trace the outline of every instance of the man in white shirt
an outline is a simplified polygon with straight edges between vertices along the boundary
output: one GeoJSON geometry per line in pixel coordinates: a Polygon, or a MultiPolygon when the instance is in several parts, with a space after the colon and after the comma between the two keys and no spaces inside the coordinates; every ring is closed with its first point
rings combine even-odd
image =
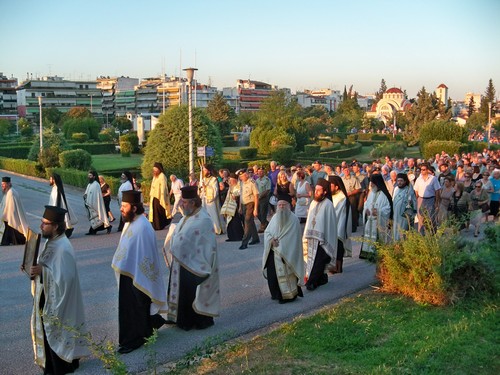
{"type": "Polygon", "coordinates": [[[426,163],[422,163],[420,167],[421,173],[415,182],[414,189],[416,194],[417,200],[418,229],[420,233],[424,234],[426,227],[429,229],[435,230],[436,226],[436,212],[439,206],[441,190],[441,186],[437,178],[429,173],[430,164],[426,163]]]}
{"type": "Polygon", "coordinates": [[[181,197],[181,189],[184,185],[183,181],[172,174],[171,176],[170,174],[171,187],[170,192],[170,196],[174,195],[174,203],[172,211],[172,216],[173,218],[178,211],[179,213],[178,209],[181,197]]]}

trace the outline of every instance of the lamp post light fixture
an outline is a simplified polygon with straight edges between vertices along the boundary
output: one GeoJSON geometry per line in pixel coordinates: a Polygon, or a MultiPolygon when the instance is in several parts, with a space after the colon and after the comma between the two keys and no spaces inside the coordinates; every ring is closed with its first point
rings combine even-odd
{"type": "Polygon", "coordinates": [[[491,139],[490,141],[491,133],[491,113],[492,103],[490,100],[488,103],[488,146],[487,146],[489,151],[490,149],[490,145],[491,139]]]}
{"type": "Polygon", "coordinates": [[[189,174],[194,173],[194,140],[192,118],[192,84],[195,71],[199,69],[196,68],[187,68],[182,70],[186,71],[186,75],[188,82],[188,102],[189,124],[188,128],[189,146],[189,174]]]}
{"type": "Polygon", "coordinates": [[[43,146],[43,136],[42,117],[42,95],[38,96],[39,108],[39,123],[40,149],[40,153],[42,152],[43,146]]]}

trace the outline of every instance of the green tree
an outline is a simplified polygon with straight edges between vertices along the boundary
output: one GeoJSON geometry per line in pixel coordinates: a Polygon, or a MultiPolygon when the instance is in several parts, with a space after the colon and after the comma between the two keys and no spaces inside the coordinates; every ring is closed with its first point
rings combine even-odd
{"type": "Polygon", "coordinates": [[[46,128],[52,127],[57,133],[60,129],[60,123],[62,120],[64,116],[64,114],[56,108],[55,107],[52,107],[48,108],[43,108],[42,111],[43,126],[46,128]]]}
{"type": "Polygon", "coordinates": [[[101,129],[101,125],[93,118],[87,117],[78,117],[76,118],[66,118],[62,124],[62,128],[64,135],[67,139],[71,139],[74,133],[84,133],[88,134],[89,138],[97,141],[99,137],[99,133],[101,129]]]}
{"type": "Polygon", "coordinates": [[[0,119],[0,137],[2,137],[2,138],[8,135],[10,130],[10,128],[11,126],[9,121],[5,119],[0,119]]]}
{"type": "MultiPolygon", "coordinates": [[[[186,104],[179,107],[171,107],[159,117],[159,121],[154,130],[150,131],[145,149],[144,157],[141,169],[144,178],[150,178],[152,174],[152,167],[155,162],[161,162],[168,174],[175,174],[185,179],[189,172],[188,121],[188,108],[186,104]]],[[[206,161],[217,165],[222,155],[222,143],[219,130],[210,120],[203,109],[193,108],[193,115],[194,155],[196,158],[196,147],[209,146],[213,148],[215,152],[215,156],[206,161]]]]}
{"type": "Polygon", "coordinates": [[[301,109],[301,116],[304,122],[304,126],[308,129],[309,136],[312,140],[316,140],[321,134],[325,132],[327,128],[331,127],[332,119],[330,115],[324,106],[314,106],[310,107],[301,109]]]}
{"type": "Polygon", "coordinates": [[[480,112],[487,115],[485,116],[491,115],[491,117],[495,117],[488,113],[489,109],[489,103],[490,103],[494,104],[495,102],[496,91],[491,78],[490,78],[484,95],[481,99],[480,107],[479,112],[480,112]]]}
{"type": "Polygon", "coordinates": [[[340,103],[337,109],[332,118],[332,126],[342,132],[355,128],[357,129],[361,129],[363,125],[364,111],[362,110],[357,102],[356,95],[352,97],[348,97],[340,103]]]}
{"type": "Polygon", "coordinates": [[[19,132],[22,136],[27,137],[31,137],[33,134],[34,133],[32,125],[24,118],[20,118],[18,121],[18,126],[19,132]]]}
{"type": "Polygon", "coordinates": [[[487,114],[486,114],[479,112],[474,112],[468,119],[466,124],[466,128],[469,130],[476,130],[480,131],[484,130],[487,125],[488,117],[487,119],[487,114]]]}
{"type": "Polygon", "coordinates": [[[385,79],[382,78],[380,87],[376,94],[375,95],[375,103],[382,99],[383,97],[383,95],[387,89],[387,85],[386,84],[385,79]]]}
{"type": "Polygon", "coordinates": [[[242,130],[244,126],[249,126],[253,127],[255,126],[256,118],[256,114],[252,112],[248,112],[244,111],[238,114],[233,120],[235,129],[239,131],[241,131],[242,130]]]}
{"type": "Polygon", "coordinates": [[[419,136],[419,145],[422,152],[424,151],[426,144],[432,141],[453,141],[459,143],[467,143],[468,131],[464,128],[452,121],[439,119],[427,122],[422,127],[419,136]]]}
{"type": "Polygon", "coordinates": [[[475,104],[474,97],[471,95],[468,105],[468,115],[470,118],[475,111],[475,104]]]}
{"type": "Polygon", "coordinates": [[[234,111],[226,101],[221,93],[217,93],[213,98],[208,104],[207,110],[207,114],[210,120],[219,127],[221,135],[229,135],[232,127],[232,120],[234,119],[235,115],[234,111]]]}
{"type": "Polygon", "coordinates": [[[424,86],[422,89],[417,93],[417,97],[413,102],[411,108],[405,113],[408,122],[404,131],[404,138],[410,146],[415,144],[418,142],[421,128],[425,123],[432,121],[438,118],[446,121],[451,118],[451,113],[450,108],[446,109],[434,93],[428,94],[424,86]]]}
{"type": "Polygon", "coordinates": [[[125,116],[117,116],[112,122],[112,126],[116,128],[120,133],[121,134],[126,130],[128,131],[132,129],[133,125],[131,121],[125,116]]]}
{"type": "Polygon", "coordinates": [[[84,107],[73,107],[63,116],[66,118],[92,118],[93,116],[89,109],[88,109],[84,107]]]}
{"type": "Polygon", "coordinates": [[[59,133],[55,133],[52,129],[44,129],[43,134],[43,149],[40,154],[40,141],[38,135],[35,139],[28,155],[28,160],[37,161],[45,168],[52,167],[59,167],[59,156],[63,151],[70,150],[71,146],[67,143],[63,135],[59,133]]]}

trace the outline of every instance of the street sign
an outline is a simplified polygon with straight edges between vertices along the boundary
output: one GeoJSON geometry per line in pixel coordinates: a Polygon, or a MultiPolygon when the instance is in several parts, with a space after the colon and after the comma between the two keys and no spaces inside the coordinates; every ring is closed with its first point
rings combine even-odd
{"type": "Polygon", "coordinates": [[[197,156],[200,157],[204,157],[205,155],[205,147],[197,147],[197,156]]]}
{"type": "Polygon", "coordinates": [[[205,153],[207,157],[213,157],[215,153],[214,154],[214,149],[212,147],[208,146],[207,145],[205,153]]]}

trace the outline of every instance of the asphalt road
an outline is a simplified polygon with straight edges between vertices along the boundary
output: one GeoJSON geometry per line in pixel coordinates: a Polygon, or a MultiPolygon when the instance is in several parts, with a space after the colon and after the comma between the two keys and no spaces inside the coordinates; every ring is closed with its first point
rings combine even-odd
{"type": "MultiPolygon", "coordinates": [[[[158,339],[154,347],[158,363],[166,363],[182,358],[185,354],[205,345],[208,340],[228,340],[256,332],[277,322],[286,321],[334,303],[343,297],[364,289],[375,282],[375,266],[358,259],[359,244],[355,245],[354,257],[344,260],[344,274],[329,276],[329,283],[312,292],[303,289],[305,296],[292,303],[281,305],[271,300],[266,281],[261,273],[261,261],[263,250],[262,234],[260,244],[251,246],[245,251],[238,250],[239,243],[225,242],[226,236],[222,235],[217,238],[218,243],[222,310],[213,327],[202,331],[194,330],[186,332],[173,326],[165,326],[160,329],[158,339]]],[[[110,264],[120,236],[115,227],[110,235],[84,236],[89,227],[83,202],[83,190],[65,186],[67,198],[79,220],[71,239],[76,253],[84,302],[87,327],[96,341],[107,340],[117,344],[118,333],[117,312],[117,288],[114,273],[110,264]]],[[[20,374],[27,375],[42,373],[34,363],[30,329],[30,319],[32,308],[30,281],[19,269],[23,254],[24,246],[0,247],[0,341],[2,348],[0,352],[0,369],[2,374],[20,374]]],[[[0,171],[1,176],[11,176],[13,186],[20,194],[31,227],[39,230],[40,220],[51,189],[47,181],[20,176],[4,171],[0,171]]],[[[121,357],[132,373],[146,370],[146,351],[142,348],[121,357]]],[[[90,357],[82,360],[78,374],[107,374],[99,360],[90,357]]],[[[156,232],[159,252],[166,235],[166,230],[156,232]]],[[[115,199],[112,203],[112,210],[115,216],[119,217],[118,205],[115,199]]]]}

